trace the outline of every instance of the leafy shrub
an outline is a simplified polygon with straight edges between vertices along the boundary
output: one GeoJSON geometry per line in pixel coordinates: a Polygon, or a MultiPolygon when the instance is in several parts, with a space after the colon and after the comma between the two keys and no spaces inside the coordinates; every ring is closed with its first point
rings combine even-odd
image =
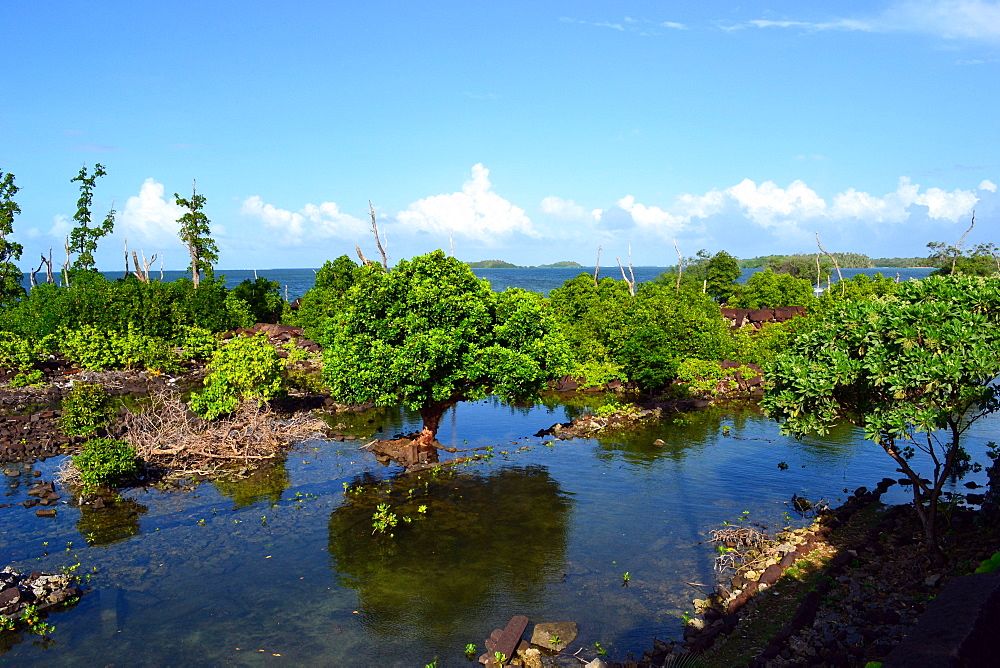
{"type": "Polygon", "coordinates": [[[181,325],[179,335],[175,337],[173,343],[184,351],[182,356],[186,359],[204,361],[210,359],[212,355],[218,346],[218,339],[210,330],[201,327],[185,325],[181,325]]]}
{"type": "Polygon", "coordinates": [[[24,387],[37,384],[43,380],[44,376],[43,372],[39,370],[35,370],[31,371],[18,373],[10,379],[10,387],[24,387]]]}
{"type": "Polygon", "coordinates": [[[988,559],[984,560],[974,571],[976,573],[993,573],[1000,569],[1000,552],[997,552],[988,559]]]}
{"type": "Polygon", "coordinates": [[[573,365],[568,374],[573,378],[581,378],[585,381],[580,386],[585,388],[599,386],[616,379],[620,379],[625,375],[622,369],[612,361],[591,359],[573,365]]]}
{"type": "Polygon", "coordinates": [[[86,487],[111,486],[134,475],[139,469],[142,461],[137,457],[135,449],[125,441],[107,438],[93,438],[85,443],[80,454],[72,458],[73,464],[79,473],[80,479],[86,487]]]}
{"type": "Polygon", "coordinates": [[[0,368],[19,371],[30,371],[39,359],[39,355],[37,350],[27,338],[7,332],[0,332],[0,368]]]}
{"type": "Polygon", "coordinates": [[[272,323],[277,323],[283,312],[284,302],[279,294],[280,284],[262,277],[258,277],[253,281],[245,280],[232,289],[231,295],[244,301],[247,305],[253,322],[272,323]]]}
{"type": "Polygon", "coordinates": [[[768,269],[763,272],[754,273],[729,301],[730,307],[756,309],[789,306],[810,306],[815,300],[812,285],[808,279],[794,277],[788,274],[777,274],[768,269]]]}
{"type": "Polygon", "coordinates": [[[145,368],[163,371],[176,368],[176,360],[165,341],[161,339],[137,333],[132,327],[127,334],[121,335],[114,332],[103,332],[91,326],[85,326],[75,330],[64,331],[61,340],[62,350],[67,359],[76,365],[87,369],[132,368],[145,368]]]}
{"type": "Polygon", "coordinates": [[[724,380],[728,374],[717,362],[689,358],[682,361],[678,366],[677,379],[688,386],[691,393],[695,395],[708,395],[715,396],[718,392],[720,382],[724,380]]]}
{"type": "Polygon", "coordinates": [[[62,403],[62,414],[60,418],[60,426],[64,434],[68,436],[90,436],[105,428],[114,414],[114,409],[107,394],[101,385],[95,384],[74,383],[73,387],[62,403]]]}
{"type": "Polygon", "coordinates": [[[273,348],[261,334],[250,338],[238,337],[227,342],[214,353],[208,367],[210,374],[206,377],[204,390],[192,394],[189,404],[192,410],[203,418],[211,420],[235,410],[242,399],[254,398],[260,402],[273,398],[282,390],[282,361],[273,348]]]}
{"type": "Polygon", "coordinates": [[[784,351],[790,343],[793,336],[791,321],[784,323],[763,323],[760,329],[756,330],[751,325],[732,332],[733,344],[733,359],[740,362],[756,364],[762,367],[766,367],[776,359],[777,355],[784,351]]]}

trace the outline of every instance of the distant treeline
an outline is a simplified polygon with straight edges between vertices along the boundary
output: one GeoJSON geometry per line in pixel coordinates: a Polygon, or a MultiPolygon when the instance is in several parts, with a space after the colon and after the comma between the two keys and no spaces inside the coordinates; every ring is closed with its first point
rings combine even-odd
{"type": "MultiPolygon", "coordinates": [[[[466,263],[470,268],[479,269],[508,268],[532,268],[513,264],[500,260],[484,260],[466,263]]],[[[560,261],[554,263],[537,265],[538,268],[578,268],[583,266],[579,263],[571,261],[560,261]]]]}
{"type": "MultiPolygon", "coordinates": [[[[796,265],[803,266],[811,263],[815,265],[817,254],[794,254],[790,255],[771,255],[739,260],[740,268],[757,268],[761,269],[769,267],[777,271],[784,265],[796,265]]],[[[885,265],[875,264],[875,260],[864,254],[854,253],[832,253],[841,268],[872,268],[878,266],[915,266],[900,264],[889,264],[885,265]]],[[[826,255],[819,254],[821,264],[830,262],[826,255]]]]}

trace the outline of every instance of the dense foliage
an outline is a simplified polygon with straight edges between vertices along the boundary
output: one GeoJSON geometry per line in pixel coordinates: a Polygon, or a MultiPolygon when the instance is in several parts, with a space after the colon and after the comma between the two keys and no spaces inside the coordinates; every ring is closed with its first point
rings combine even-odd
{"type": "Polygon", "coordinates": [[[795,277],[789,274],[782,274],[766,269],[765,271],[754,273],[729,301],[730,307],[757,309],[784,306],[809,306],[814,299],[813,287],[809,280],[795,277]]]}
{"type": "Polygon", "coordinates": [[[338,322],[328,326],[324,337],[324,378],[336,400],[391,405],[401,403],[420,411],[425,423],[420,448],[431,448],[441,414],[458,401],[479,399],[491,393],[507,401],[534,396],[547,380],[564,372],[569,357],[566,345],[540,295],[512,289],[496,294],[463,263],[438,251],[400,262],[389,274],[372,265],[362,268],[345,297],[346,307],[338,322]]]}
{"type": "Polygon", "coordinates": [[[73,464],[79,474],[80,480],[86,488],[109,487],[135,475],[142,464],[135,451],[126,441],[107,438],[93,438],[85,443],[80,453],[72,458],[73,464]]]}
{"type": "Polygon", "coordinates": [[[19,189],[14,182],[14,175],[9,173],[5,174],[0,169],[0,307],[6,306],[23,297],[24,291],[20,284],[21,272],[15,263],[22,255],[23,247],[18,243],[7,238],[13,231],[14,216],[22,212],[13,198],[19,189]]]}
{"type": "Polygon", "coordinates": [[[962,457],[961,438],[973,423],[1000,407],[1000,391],[996,379],[1000,371],[1000,280],[956,276],[930,278],[898,285],[895,295],[872,299],[842,301],[816,319],[809,330],[800,334],[772,367],[764,405],[769,414],[782,421],[784,430],[794,433],[825,433],[837,419],[846,419],[864,427],[867,438],[880,445],[913,483],[915,507],[923,523],[928,550],[937,551],[937,509],[943,486],[962,457]],[[916,469],[922,464],[931,464],[930,483],[916,469]]]}
{"type": "Polygon", "coordinates": [[[201,417],[211,420],[234,411],[244,399],[253,399],[259,402],[274,398],[282,389],[282,373],[284,366],[275,349],[262,335],[251,337],[237,337],[226,342],[213,355],[208,365],[209,373],[205,380],[204,389],[191,395],[190,408],[201,417]]]}
{"type": "Polygon", "coordinates": [[[585,378],[591,382],[601,382],[615,378],[635,380],[648,390],[663,387],[675,378],[678,364],[684,359],[723,360],[732,352],[732,340],[718,305],[698,287],[690,285],[679,290],[669,284],[653,283],[641,285],[633,298],[624,282],[606,278],[595,283],[589,274],[581,274],[550,293],[550,301],[561,328],[570,343],[574,358],[572,375],[585,378]]]}
{"type": "Polygon", "coordinates": [[[91,209],[97,179],[107,175],[102,164],[96,163],[93,174],[89,174],[86,166],[82,166],[78,175],[70,181],[80,183],[80,196],[77,203],[77,210],[73,217],[76,223],[69,235],[67,245],[67,252],[77,254],[71,266],[74,271],[96,271],[96,264],[93,254],[97,248],[97,241],[113,231],[116,213],[112,207],[101,224],[93,224],[91,209]]]}
{"type": "Polygon", "coordinates": [[[175,192],[175,204],[188,209],[177,221],[180,225],[179,236],[189,253],[191,262],[188,268],[192,273],[192,281],[195,287],[199,286],[202,275],[211,279],[213,270],[213,263],[218,261],[218,247],[210,235],[210,222],[207,216],[202,210],[207,199],[202,195],[198,195],[193,184],[191,199],[182,198],[175,192]]]}
{"type": "Polygon", "coordinates": [[[300,301],[298,309],[286,316],[289,323],[303,328],[306,336],[317,341],[327,327],[327,322],[346,307],[345,299],[348,289],[354,284],[361,268],[346,255],[342,255],[332,261],[326,261],[317,273],[314,286],[307,291],[300,301]]]}

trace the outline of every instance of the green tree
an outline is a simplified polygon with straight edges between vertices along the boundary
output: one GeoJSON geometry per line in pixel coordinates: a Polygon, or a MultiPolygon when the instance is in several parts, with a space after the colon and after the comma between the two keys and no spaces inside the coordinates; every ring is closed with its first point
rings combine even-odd
{"type": "Polygon", "coordinates": [[[112,207],[102,223],[92,227],[92,217],[91,210],[93,199],[93,192],[98,178],[107,175],[102,164],[97,163],[91,176],[86,166],[81,167],[79,174],[70,182],[80,182],[80,197],[77,203],[77,211],[73,217],[77,224],[70,233],[68,243],[68,252],[78,254],[72,265],[74,271],[96,271],[96,265],[93,253],[97,248],[97,241],[113,231],[116,211],[112,207]]]}
{"type": "Polygon", "coordinates": [[[965,277],[931,277],[922,281],[901,284],[895,297],[841,303],[823,314],[810,330],[799,335],[769,370],[764,409],[781,422],[784,432],[824,434],[835,421],[843,418],[863,427],[867,438],[880,445],[913,484],[914,506],[923,526],[926,548],[940,560],[937,525],[938,504],[944,483],[955,474],[958,462],[965,457],[960,439],[975,422],[1000,408],[1000,390],[996,380],[1000,370],[1000,280],[965,277]],[[922,464],[931,466],[930,481],[916,470],[922,464]]]}
{"type": "Polygon", "coordinates": [[[534,397],[548,379],[564,374],[568,361],[568,349],[540,295],[513,289],[497,294],[465,264],[438,251],[402,261],[388,274],[379,267],[365,267],[346,295],[347,308],[337,323],[326,330],[323,374],[335,400],[346,402],[371,402],[383,406],[401,403],[420,412],[424,426],[415,444],[419,453],[435,452],[435,435],[444,412],[461,400],[475,400],[491,394],[508,401],[534,397]]]}
{"type": "Polygon", "coordinates": [[[15,184],[14,175],[10,173],[4,174],[0,169],[0,307],[9,306],[24,296],[25,292],[20,282],[21,278],[21,270],[13,262],[20,259],[23,249],[22,245],[10,240],[6,236],[13,233],[13,224],[14,216],[22,212],[13,198],[19,189],[15,184]]]}
{"type": "Polygon", "coordinates": [[[678,290],[671,286],[647,283],[642,285],[634,298],[627,302],[607,332],[608,350],[613,361],[625,371],[629,379],[636,381],[646,389],[660,388],[671,382],[676,376],[678,366],[684,359],[721,360],[731,354],[732,344],[728,326],[721,316],[720,307],[702,292],[678,290]]]}
{"type": "Polygon", "coordinates": [[[306,336],[314,340],[321,336],[327,322],[344,308],[346,292],[355,281],[355,276],[360,268],[346,255],[342,255],[332,261],[327,260],[317,272],[314,286],[304,294],[295,311],[289,312],[288,323],[304,328],[306,336]]]}
{"type": "Polygon", "coordinates": [[[192,283],[196,289],[199,285],[202,274],[211,279],[213,271],[213,263],[218,262],[218,249],[215,242],[210,235],[210,222],[207,216],[202,210],[207,199],[202,195],[197,194],[194,182],[192,188],[192,197],[188,199],[181,198],[176,192],[174,196],[176,205],[189,209],[177,221],[180,225],[179,236],[189,253],[191,262],[188,268],[192,273],[192,283]]]}
{"type": "Polygon", "coordinates": [[[725,303],[736,290],[734,284],[741,275],[741,271],[737,259],[725,251],[719,251],[707,262],[705,290],[714,300],[720,303],[725,303]]]}
{"type": "Polygon", "coordinates": [[[809,306],[815,298],[810,280],[797,278],[787,274],[780,274],[767,270],[753,274],[729,301],[729,305],[736,308],[772,308],[786,306],[809,306]]]}

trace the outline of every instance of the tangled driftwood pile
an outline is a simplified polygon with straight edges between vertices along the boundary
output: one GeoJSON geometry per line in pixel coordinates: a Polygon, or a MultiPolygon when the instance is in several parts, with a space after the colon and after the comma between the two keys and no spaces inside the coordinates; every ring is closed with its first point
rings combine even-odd
{"type": "Polygon", "coordinates": [[[159,393],[152,395],[150,404],[138,411],[129,410],[123,418],[122,429],[123,436],[148,466],[184,475],[211,474],[224,469],[233,473],[246,473],[255,468],[259,461],[272,458],[295,442],[322,435],[328,427],[324,422],[308,414],[298,413],[284,420],[269,408],[254,401],[246,401],[229,417],[208,423],[192,413],[176,394],[159,393]]]}

